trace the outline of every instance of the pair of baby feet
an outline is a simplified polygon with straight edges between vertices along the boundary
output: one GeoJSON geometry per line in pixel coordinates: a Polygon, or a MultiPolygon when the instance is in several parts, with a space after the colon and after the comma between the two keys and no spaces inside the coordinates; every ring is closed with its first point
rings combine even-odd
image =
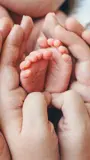
{"type": "Polygon", "coordinates": [[[61,42],[58,40],[50,39],[46,39],[43,34],[43,36],[38,39],[38,42],[37,42],[40,47],[41,48],[37,50],[30,53],[20,65],[21,72],[20,76],[22,85],[24,88],[28,93],[32,92],[41,91],[48,91],[51,93],[58,93],[63,92],[67,89],[69,82],[72,69],[72,61],[67,48],[63,46],[61,42]]]}
{"type": "Polygon", "coordinates": [[[61,27],[58,21],[53,13],[49,13],[46,17],[44,24],[43,31],[45,33],[40,35],[42,36],[38,39],[37,44],[41,48],[37,50],[30,53],[20,65],[21,71],[20,77],[22,85],[27,92],[44,91],[42,90],[48,91],[51,93],[60,93],[66,91],[69,85],[73,89],[80,93],[80,94],[84,99],[84,100],[89,102],[90,100],[89,92],[90,78],[89,65],[90,67],[90,51],[88,44],[90,43],[89,36],[90,36],[90,32],[88,31],[84,31],[84,28],[75,20],[71,18],[67,20],[65,24],[65,28],[61,27]],[[70,55],[69,54],[69,50],[76,60],[77,60],[75,66],[74,64],[74,69],[72,69],[72,59],[70,55]],[[75,72],[75,76],[71,85],[69,82],[70,82],[71,74],[72,70],[73,71],[75,72]],[[45,38],[46,35],[49,38],[45,38]]]}
{"type": "Polygon", "coordinates": [[[68,50],[59,40],[51,38],[46,38],[42,32],[41,35],[37,41],[36,47],[37,46],[40,48],[30,53],[20,65],[21,72],[20,77],[21,83],[23,87],[28,93],[32,92],[41,91],[48,91],[51,93],[60,93],[65,91],[68,87],[68,86],[70,79],[72,68],[72,62],[71,57],[68,50]]]}

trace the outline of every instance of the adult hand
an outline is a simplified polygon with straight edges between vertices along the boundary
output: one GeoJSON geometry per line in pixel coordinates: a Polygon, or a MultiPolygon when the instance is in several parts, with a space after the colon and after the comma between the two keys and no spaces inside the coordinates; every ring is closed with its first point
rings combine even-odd
{"type": "Polygon", "coordinates": [[[85,39],[85,35],[84,28],[82,28],[82,26],[78,24],[75,24],[75,20],[73,24],[72,22],[72,18],[68,19],[67,20],[65,23],[65,27],[61,26],[56,17],[55,14],[53,14],[49,13],[46,17],[44,24],[43,31],[46,37],[49,38],[59,39],[69,50],[74,59],[73,63],[72,78],[70,83],[68,83],[70,89],[74,90],[80,94],[84,100],[86,102],[90,102],[90,82],[90,49],[87,43],[86,42],[90,43],[90,39],[89,41],[90,33],[88,31],[87,33],[86,31],[86,36],[87,40],[85,39]],[[74,26],[79,26],[72,29],[70,28],[73,28],[74,24],[76,25],[74,26]],[[82,39],[83,36],[85,40],[82,39]],[[88,37],[87,35],[89,33],[89,35],[88,37]],[[81,38],[81,34],[83,35],[81,38]],[[46,25],[49,24],[51,25],[46,25]],[[74,29],[77,28],[76,30],[74,29]],[[73,31],[75,32],[72,32],[73,31]],[[84,32],[84,35],[83,34],[84,32]]]}
{"type": "Polygon", "coordinates": [[[72,91],[67,91],[67,92],[60,94],[53,94],[52,97],[52,104],[57,108],[62,111],[63,115],[58,124],[58,133],[60,148],[61,160],[89,160],[90,158],[90,104],[84,104],[84,102],[81,98],[76,92],[72,91]]]}
{"type": "MultiPolygon", "coordinates": [[[[12,27],[12,22],[7,18],[1,18],[0,21],[0,52],[2,48],[2,45],[4,41],[9,33],[12,27]]],[[[3,135],[2,134],[0,130],[0,160],[10,160],[11,159],[9,151],[8,146],[3,135]]],[[[1,54],[0,57],[1,59],[1,54]]],[[[1,67],[0,69],[1,71],[1,67]]],[[[1,83],[0,85],[1,87],[1,83]]]]}
{"type": "MultiPolygon", "coordinates": [[[[26,17],[22,22],[21,26],[17,25],[14,26],[11,31],[7,38],[3,47],[1,59],[1,67],[0,72],[1,76],[0,89],[0,110],[1,110],[0,114],[1,124],[2,130],[5,136],[9,146],[12,157],[12,159],[17,160],[21,160],[19,159],[26,160],[32,159],[37,160],[47,160],[45,159],[52,160],[59,160],[58,141],[57,137],[54,131],[53,125],[48,121],[47,111],[47,107],[50,100],[46,98],[48,96],[45,96],[40,93],[33,93],[29,95],[26,98],[26,93],[20,85],[19,76],[19,64],[21,60],[23,57],[22,46],[24,38],[24,37],[27,33],[28,32],[24,33],[28,28],[25,26],[30,26],[31,24],[26,21],[26,17]]],[[[29,27],[29,32],[31,32],[31,28],[30,29],[29,27]]]]}

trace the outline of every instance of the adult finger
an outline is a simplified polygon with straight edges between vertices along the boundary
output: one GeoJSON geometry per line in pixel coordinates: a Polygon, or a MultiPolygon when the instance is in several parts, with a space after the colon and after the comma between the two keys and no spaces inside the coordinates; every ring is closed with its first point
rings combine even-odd
{"type": "Polygon", "coordinates": [[[38,129],[40,130],[40,128],[44,128],[43,129],[47,127],[48,127],[48,122],[49,124],[48,119],[47,111],[48,103],[49,103],[51,98],[49,94],[47,95],[46,93],[45,95],[41,93],[37,92],[36,92],[29,94],[25,100],[23,107],[23,129],[26,133],[28,131],[29,133],[28,128],[32,128],[32,129],[34,128],[35,130],[38,129]]]}
{"type": "Polygon", "coordinates": [[[33,27],[33,22],[31,18],[32,17],[27,16],[23,16],[21,23],[21,25],[19,25],[23,28],[24,34],[24,38],[21,49],[21,52],[25,54],[26,56],[27,54],[27,42],[29,38],[29,37],[31,34],[33,27]]]}
{"type": "Polygon", "coordinates": [[[25,91],[20,87],[19,86],[19,79],[18,66],[20,58],[20,51],[21,45],[23,41],[23,38],[24,34],[22,29],[19,25],[15,25],[12,29],[10,33],[7,38],[3,47],[1,58],[0,75],[0,107],[1,111],[0,115],[2,120],[1,121],[2,126],[3,124],[3,129],[10,129],[10,127],[16,130],[15,127],[20,127],[20,123],[19,120],[22,114],[21,113],[21,108],[26,95],[25,91]],[[4,98],[5,96],[5,100],[4,98]]]}
{"type": "Polygon", "coordinates": [[[59,23],[55,15],[55,14],[50,13],[46,16],[44,24],[43,31],[46,36],[50,38],[51,37],[57,39],[58,39],[67,46],[72,54],[76,59],[84,61],[84,60],[88,60],[89,57],[90,59],[90,52],[89,48],[85,42],[80,37],[74,33],[67,30],[62,26],[59,23]],[[78,54],[78,53],[82,53],[83,54],[78,54]]]}
{"type": "Polygon", "coordinates": [[[80,127],[80,123],[81,124],[83,125],[85,120],[88,122],[89,121],[89,117],[83,101],[82,99],[77,92],[71,91],[67,91],[67,92],[60,94],[53,94],[52,97],[52,103],[56,108],[61,109],[63,113],[63,117],[65,121],[66,121],[68,125],[71,129],[75,129],[80,127]]]}

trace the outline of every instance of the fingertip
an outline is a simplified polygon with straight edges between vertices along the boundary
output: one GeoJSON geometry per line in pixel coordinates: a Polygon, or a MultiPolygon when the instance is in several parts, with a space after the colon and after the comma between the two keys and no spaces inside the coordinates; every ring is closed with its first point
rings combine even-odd
{"type": "Polygon", "coordinates": [[[24,39],[27,40],[32,30],[34,25],[31,17],[27,16],[24,15],[21,22],[21,27],[23,28],[25,35],[24,34],[24,39]]]}

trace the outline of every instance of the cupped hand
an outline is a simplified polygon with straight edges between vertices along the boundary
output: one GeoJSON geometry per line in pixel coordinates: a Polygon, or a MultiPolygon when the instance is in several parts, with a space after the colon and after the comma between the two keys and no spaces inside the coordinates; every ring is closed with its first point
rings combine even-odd
{"type": "Polygon", "coordinates": [[[62,111],[63,115],[58,124],[58,134],[60,149],[61,156],[61,160],[89,160],[90,158],[90,104],[84,104],[84,102],[83,100],[78,93],[71,90],[61,94],[53,94],[52,97],[52,104],[58,109],[62,111]]]}
{"type": "Polygon", "coordinates": [[[1,77],[0,88],[0,107],[1,113],[0,111],[1,127],[6,139],[9,146],[12,157],[12,159],[17,160],[21,160],[19,159],[26,160],[32,159],[37,160],[37,159],[41,160],[43,159],[54,160],[59,160],[58,139],[55,133],[53,125],[48,121],[47,111],[47,107],[50,101],[50,96],[49,94],[47,99],[47,94],[44,95],[40,93],[32,93],[27,96],[26,92],[24,90],[20,85],[19,74],[19,65],[24,55],[23,43],[28,37],[31,32],[32,26],[31,20],[29,17],[25,17],[22,21],[21,26],[17,25],[14,25],[9,35],[8,35],[3,47],[1,57],[1,64],[0,73],[1,77]],[[28,33],[26,32],[27,30],[28,28],[28,33]],[[29,26],[30,28],[27,27],[29,26]]]}

